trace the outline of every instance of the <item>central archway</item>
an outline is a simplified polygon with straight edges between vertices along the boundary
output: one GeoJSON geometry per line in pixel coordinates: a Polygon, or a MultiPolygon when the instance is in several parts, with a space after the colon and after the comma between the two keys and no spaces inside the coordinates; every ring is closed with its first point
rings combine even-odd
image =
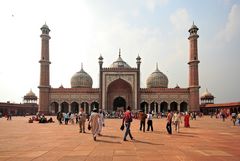
{"type": "Polygon", "coordinates": [[[130,84],[124,80],[120,78],[110,83],[107,89],[107,96],[106,100],[107,102],[107,106],[105,109],[110,112],[112,111],[116,111],[117,109],[117,107],[121,107],[132,106],[133,104],[132,88],[130,84]]]}
{"type": "Polygon", "coordinates": [[[120,97],[115,98],[113,102],[113,111],[117,111],[118,109],[122,109],[126,107],[126,102],[124,98],[119,96],[120,97]]]}

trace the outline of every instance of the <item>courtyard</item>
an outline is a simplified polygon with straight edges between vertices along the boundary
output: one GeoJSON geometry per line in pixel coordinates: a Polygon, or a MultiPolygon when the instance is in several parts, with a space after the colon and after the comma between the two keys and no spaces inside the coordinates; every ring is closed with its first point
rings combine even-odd
{"type": "Polygon", "coordinates": [[[87,134],[79,133],[78,125],[59,125],[54,117],[55,123],[41,124],[37,122],[30,124],[28,121],[29,117],[13,117],[10,122],[5,118],[0,118],[0,161],[88,161],[149,161],[155,160],[178,161],[213,161],[217,160],[236,161],[240,160],[239,146],[240,142],[240,126],[233,126],[230,118],[224,122],[218,119],[205,116],[196,120],[190,120],[191,128],[184,128],[182,123],[180,133],[176,133],[173,129],[173,135],[167,135],[165,127],[166,119],[153,119],[154,132],[144,132],[139,131],[139,120],[133,120],[131,128],[134,140],[123,142],[123,131],[120,130],[121,123],[121,119],[106,119],[104,128],[101,137],[97,137],[97,142],[93,141],[91,133],[87,130],[87,134]]]}

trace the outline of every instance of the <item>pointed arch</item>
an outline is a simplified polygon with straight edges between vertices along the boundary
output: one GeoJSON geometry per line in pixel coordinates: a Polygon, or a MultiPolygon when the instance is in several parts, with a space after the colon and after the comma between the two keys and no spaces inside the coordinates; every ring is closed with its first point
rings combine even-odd
{"type": "Polygon", "coordinates": [[[175,102],[171,102],[170,105],[170,110],[173,111],[177,111],[178,109],[177,110],[178,105],[177,102],[173,101],[175,102]]]}
{"type": "Polygon", "coordinates": [[[56,102],[52,102],[50,105],[50,111],[52,114],[56,114],[59,110],[58,107],[59,109],[59,104],[56,102]]]}
{"type": "Polygon", "coordinates": [[[184,101],[180,103],[180,112],[187,112],[188,110],[188,104],[184,101]]]}
{"type": "Polygon", "coordinates": [[[74,113],[78,113],[79,111],[79,104],[76,102],[72,102],[71,105],[71,112],[74,113]]]}
{"type": "Polygon", "coordinates": [[[68,110],[69,104],[66,102],[62,102],[61,105],[61,112],[68,113],[70,111],[68,110]]]}

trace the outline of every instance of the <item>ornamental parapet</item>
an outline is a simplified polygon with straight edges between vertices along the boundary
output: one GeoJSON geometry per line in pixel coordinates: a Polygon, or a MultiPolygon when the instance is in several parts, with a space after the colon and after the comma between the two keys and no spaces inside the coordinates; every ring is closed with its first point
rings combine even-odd
{"type": "Polygon", "coordinates": [[[50,93],[98,93],[100,92],[99,88],[51,88],[50,91],[50,93]]]}
{"type": "Polygon", "coordinates": [[[143,93],[189,93],[189,88],[140,88],[140,92],[143,93]]]}
{"type": "Polygon", "coordinates": [[[124,71],[122,72],[128,71],[126,72],[133,71],[138,71],[138,69],[136,68],[123,68],[117,67],[118,68],[109,67],[105,68],[107,67],[103,68],[102,67],[102,71],[115,71],[113,72],[120,71],[124,71]]]}

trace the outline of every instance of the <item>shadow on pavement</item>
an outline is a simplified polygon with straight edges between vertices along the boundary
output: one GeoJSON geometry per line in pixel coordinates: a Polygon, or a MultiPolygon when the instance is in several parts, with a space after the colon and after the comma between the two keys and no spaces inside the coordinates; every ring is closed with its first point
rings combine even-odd
{"type": "Polygon", "coordinates": [[[116,141],[102,140],[98,139],[97,138],[96,142],[108,143],[115,144],[121,144],[121,142],[117,141],[116,141]]]}
{"type": "Polygon", "coordinates": [[[163,144],[153,143],[151,142],[138,140],[134,139],[133,142],[138,143],[146,144],[153,145],[165,145],[163,144]]]}
{"type": "Polygon", "coordinates": [[[103,135],[100,137],[104,137],[115,138],[121,138],[119,136],[107,135],[103,135]]]}

